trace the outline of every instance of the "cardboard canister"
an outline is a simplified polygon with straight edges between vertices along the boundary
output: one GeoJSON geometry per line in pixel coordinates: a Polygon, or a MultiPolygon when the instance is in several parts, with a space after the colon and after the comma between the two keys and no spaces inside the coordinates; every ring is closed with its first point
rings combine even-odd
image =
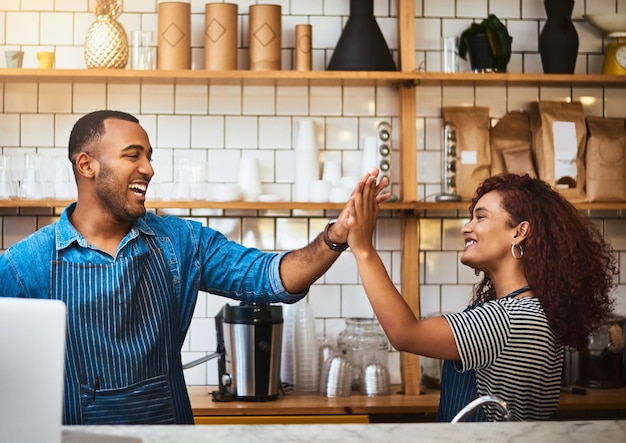
{"type": "Polygon", "coordinates": [[[190,3],[180,2],[162,2],[158,4],[158,32],[157,63],[158,69],[169,70],[178,70],[191,69],[191,8],[190,3]]]}
{"type": "Polygon", "coordinates": [[[301,24],[295,26],[295,71],[308,71],[312,69],[312,26],[307,24],[301,24]]]}
{"type": "Polygon", "coordinates": [[[204,65],[206,70],[237,70],[237,44],[238,22],[238,5],[231,3],[207,3],[205,6],[205,36],[204,65]]]}
{"type": "Polygon", "coordinates": [[[281,49],[282,37],[281,18],[282,9],[280,5],[262,4],[258,4],[249,6],[249,66],[250,70],[281,70],[281,49]]]}

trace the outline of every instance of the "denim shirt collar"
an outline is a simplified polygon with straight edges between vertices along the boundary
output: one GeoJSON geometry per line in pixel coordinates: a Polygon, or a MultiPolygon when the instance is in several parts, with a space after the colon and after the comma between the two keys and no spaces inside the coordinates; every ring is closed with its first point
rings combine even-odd
{"type": "MultiPolygon", "coordinates": [[[[89,247],[88,241],[76,229],[71,223],[69,218],[75,209],[76,204],[75,202],[66,207],[61,215],[57,225],[56,246],[57,250],[65,249],[75,242],[82,247],[89,247]]],[[[155,234],[151,227],[145,222],[145,216],[134,221],[130,230],[121,242],[119,249],[123,247],[130,241],[138,236],[140,231],[147,235],[155,236],[155,234]]]]}

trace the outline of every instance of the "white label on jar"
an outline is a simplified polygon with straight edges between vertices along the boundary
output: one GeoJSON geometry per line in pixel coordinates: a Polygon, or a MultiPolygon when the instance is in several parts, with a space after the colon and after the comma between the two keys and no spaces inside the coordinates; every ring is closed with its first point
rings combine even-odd
{"type": "Polygon", "coordinates": [[[477,164],[477,151],[473,150],[467,150],[461,152],[461,163],[465,165],[473,165],[477,164]]]}

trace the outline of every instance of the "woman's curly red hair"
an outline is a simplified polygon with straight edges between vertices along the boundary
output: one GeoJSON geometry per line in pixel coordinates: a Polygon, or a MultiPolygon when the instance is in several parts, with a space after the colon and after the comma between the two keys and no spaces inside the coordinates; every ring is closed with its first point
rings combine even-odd
{"type": "MultiPolygon", "coordinates": [[[[589,336],[600,326],[607,315],[611,312],[614,301],[610,296],[615,283],[614,276],[618,274],[614,252],[590,219],[580,214],[574,206],[545,182],[525,175],[501,174],[486,179],[478,188],[470,206],[470,215],[481,197],[490,191],[498,192],[502,198],[502,206],[510,216],[511,228],[525,220],[531,225],[528,236],[522,244],[524,250],[523,265],[526,278],[539,300],[556,335],[565,346],[576,349],[584,348],[588,344],[589,336]]],[[[495,291],[489,276],[485,275],[475,289],[474,301],[484,302],[495,298],[495,291]]]]}

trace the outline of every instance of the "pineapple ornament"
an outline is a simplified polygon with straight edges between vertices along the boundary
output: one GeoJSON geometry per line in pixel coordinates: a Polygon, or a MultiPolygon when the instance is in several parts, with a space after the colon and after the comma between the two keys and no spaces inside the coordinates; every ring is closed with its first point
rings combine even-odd
{"type": "Polygon", "coordinates": [[[84,57],[87,68],[124,69],[127,63],[129,51],[128,38],[126,32],[120,23],[116,19],[119,15],[121,11],[119,0],[96,0],[96,5],[95,9],[96,21],[93,22],[88,29],[84,46],[84,57]]]}

